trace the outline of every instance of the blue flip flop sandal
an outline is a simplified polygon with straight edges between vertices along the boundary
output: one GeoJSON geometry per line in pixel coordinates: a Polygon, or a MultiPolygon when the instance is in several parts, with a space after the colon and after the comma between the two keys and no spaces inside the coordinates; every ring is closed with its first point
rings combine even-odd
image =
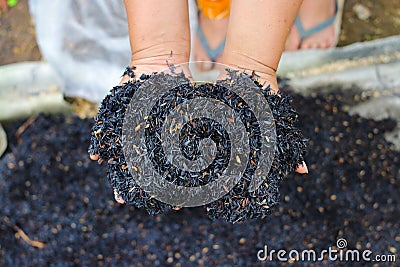
{"type": "Polygon", "coordinates": [[[325,21],[307,30],[304,27],[299,15],[296,16],[295,21],[294,23],[301,37],[300,43],[302,43],[304,39],[321,31],[333,25],[335,26],[335,35],[336,33],[334,46],[336,46],[338,39],[340,28],[342,8],[343,6],[343,0],[335,0],[335,10],[334,15],[325,21]],[[340,12],[340,17],[339,15],[340,12]]]}

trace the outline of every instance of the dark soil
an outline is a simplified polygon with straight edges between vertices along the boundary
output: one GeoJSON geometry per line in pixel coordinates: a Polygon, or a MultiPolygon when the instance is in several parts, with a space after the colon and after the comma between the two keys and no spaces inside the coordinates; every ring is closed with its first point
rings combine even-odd
{"type": "MultiPolygon", "coordinates": [[[[87,149],[91,120],[51,115],[39,115],[21,134],[15,135],[22,122],[16,122],[6,127],[10,141],[8,151],[0,160],[0,201],[2,205],[0,212],[0,266],[7,266],[95,266],[199,266],[258,266],[257,252],[267,244],[269,249],[315,249],[319,251],[335,245],[338,238],[346,238],[349,249],[370,249],[375,254],[397,254],[400,249],[400,232],[399,227],[400,207],[399,183],[400,175],[400,153],[394,151],[392,146],[385,141],[383,134],[395,127],[395,122],[389,120],[378,122],[350,116],[343,110],[346,105],[360,100],[360,94],[344,94],[337,90],[336,94],[306,98],[295,96],[294,106],[303,114],[301,124],[304,134],[311,139],[307,161],[311,173],[306,175],[291,174],[281,187],[282,202],[272,215],[263,220],[258,219],[235,225],[218,220],[212,222],[201,208],[188,208],[150,217],[144,210],[117,204],[113,201],[112,191],[104,176],[106,169],[88,160],[87,149]],[[22,230],[29,238],[44,243],[44,248],[37,247],[20,238],[22,230]]],[[[282,265],[276,261],[275,266],[282,265]]]]}

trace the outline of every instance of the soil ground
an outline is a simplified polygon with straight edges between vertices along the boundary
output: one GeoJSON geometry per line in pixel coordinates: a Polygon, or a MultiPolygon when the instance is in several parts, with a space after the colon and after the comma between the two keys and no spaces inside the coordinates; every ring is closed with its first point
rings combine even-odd
{"type": "MultiPolygon", "coordinates": [[[[273,249],[301,250],[314,249],[319,253],[324,249],[335,249],[338,238],[346,238],[348,249],[371,250],[374,255],[398,255],[400,248],[400,197],[398,190],[400,183],[400,155],[384,138],[384,133],[394,128],[397,123],[387,120],[378,122],[348,115],[345,107],[359,101],[364,97],[356,91],[343,93],[337,87],[334,94],[316,95],[306,98],[294,96],[294,105],[301,113],[299,124],[305,135],[310,138],[309,151],[306,158],[310,171],[308,175],[290,174],[281,186],[281,205],[272,215],[265,219],[252,220],[234,225],[220,221],[210,221],[202,208],[185,208],[180,211],[155,216],[151,216],[141,209],[116,204],[113,200],[112,191],[105,178],[105,167],[89,160],[86,149],[88,145],[91,120],[57,115],[40,115],[27,122],[14,122],[6,127],[10,142],[7,152],[0,160],[0,241],[0,266],[262,266],[266,264],[257,260],[257,252],[267,245],[269,252],[273,249]]],[[[302,262],[308,266],[348,266],[365,266],[365,261],[348,263],[328,261],[326,253],[323,262],[302,262]]],[[[397,266],[392,262],[375,266],[397,266]]],[[[283,266],[275,259],[271,266],[283,266]]]]}

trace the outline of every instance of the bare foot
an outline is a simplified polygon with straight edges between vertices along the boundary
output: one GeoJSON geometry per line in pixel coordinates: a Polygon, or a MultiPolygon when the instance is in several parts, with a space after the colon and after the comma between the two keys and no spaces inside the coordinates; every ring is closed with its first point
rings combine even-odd
{"type": "MultiPolygon", "coordinates": [[[[216,20],[206,18],[200,11],[199,18],[199,26],[202,30],[205,38],[211,50],[215,50],[224,42],[226,35],[228,23],[228,18],[216,20]]],[[[206,62],[196,64],[198,70],[202,72],[209,71],[213,68],[212,60],[201,43],[197,33],[195,41],[193,45],[193,57],[194,61],[204,61],[206,62]]],[[[215,62],[221,62],[221,53],[215,58],[215,62]]]]}
{"type": "MultiPolygon", "coordinates": [[[[286,44],[286,51],[290,51],[302,49],[324,49],[332,47],[336,45],[335,28],[333,22],[330,26],[310,36],[303,39],[295,25],[292,28],[286,44]]],[[[304,0],[299,11],[298,15],[303,25],[304,30],[308,30],[325,21],[334,16],[335,12],[335,0],[304,0]]]]}

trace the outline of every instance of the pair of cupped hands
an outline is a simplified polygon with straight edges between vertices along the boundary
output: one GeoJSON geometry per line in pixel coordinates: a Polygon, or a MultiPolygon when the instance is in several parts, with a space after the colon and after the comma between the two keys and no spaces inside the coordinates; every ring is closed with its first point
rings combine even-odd
{"type": "MultiPolygon", "coordinates": [[[[130,81],[134,81],[138,79],[143,75],[147,76],[152,74],[156,71],[157,72],[165,71],[165,66],[159,66],[155,68],[154,66],[142,66],[138,68],[136,67],[128,67],[123,76],[119,84],[119,87],[125,83],[130,81]]],[[[295,172],[301,174],[308,174],[308,167],[304,161],[296,165],[295,172]]],[[[269,79],[263,79],[258,75],[253,72],[251,75],[256,75],[258,79],[256,79],[258,83],[263,85],[273,83],[271,84],[276,84],[276,87],[273,88],[278,88],[276,82],[274,81],[271,82],[269,79]]],[[[193,82],[192,75],[188,67],[183,66],[182,70],[187,78],[193,82]]],[[[121,204],[125,204],[125,202],[122,198],[114,187],[114,197],[117,202],[121,204]]],[[[90,159],[92,160],[102,162],[98,154],[90,154],[90,159]]],[[[226,78],[225,72],[220,71],[220,73],[216,80],[222,80],[226,78]]],[[[271,93],[279,94],[279,90],[272,91],[271,89],[271,93]]],[[[180,209],[178,206],[176,210],[180,209]]],[[[219,66],[220,68],[223,66],[219,66]]],[[[222,68],[225,69],[225,67],[222,68]]]]}

